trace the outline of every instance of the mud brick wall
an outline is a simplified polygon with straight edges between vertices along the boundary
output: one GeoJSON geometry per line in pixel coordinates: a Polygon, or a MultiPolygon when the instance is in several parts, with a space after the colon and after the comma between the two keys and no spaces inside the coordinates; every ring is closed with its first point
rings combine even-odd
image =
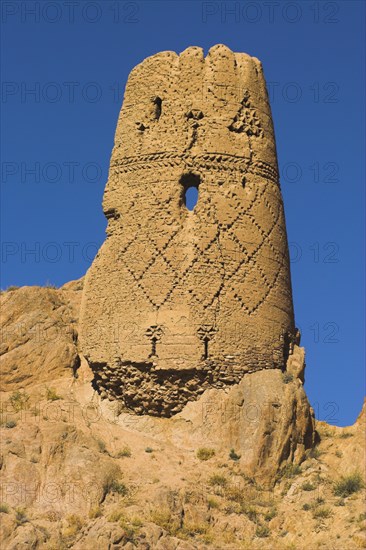
{"type": "Polygon", "coordinates": [[[216,45],[205,58],[201,48],[191,47],[179,55],[173,52],[163,52],[148,58],[132,70],[127,82],[123,104],[118,122],[103,205],[108,222],[107,237],[86,276],[81,309],[81,339],[83,351],[95,373],[95,387],[106,397],[120,399],[135,412],[169,416],[179,411],[188,400],[195,399],[208,387],[237,383],[245,373],[265,368],[283,368],[295,337],[295,332],[286,230],[278,173],[275,142],[270,108],[261,64],[255,57],[233,52],[223,45],[216,45]],[[192,212],[187,208],[185,195],[189,187],[198,188],[198,201],[192,212]]]}

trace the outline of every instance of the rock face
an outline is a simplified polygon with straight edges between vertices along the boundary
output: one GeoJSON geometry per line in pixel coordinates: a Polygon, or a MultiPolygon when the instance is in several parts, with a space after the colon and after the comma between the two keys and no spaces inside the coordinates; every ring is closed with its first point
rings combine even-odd
{"type": "Polygon", "coordinates": [[[68,377],[79,368],[80,361],[76,345],[77,335],[76,323],[78,319],[82,286],[81,280],[66,284],[62,289],[33,287],[24,287],[3,293],[0,297],[1,313],[0,317],[1,329],[1,340],[0,345],[1,367],[0,391],[6,391],[15,390],[32,384],[45,382],[62,377],[68,377]]]}
{"type": "Polygon", "coordinates": [[[205,59],[201,48],[191,47],[182,53],[164,52],[146,59],[131,72],[127,83],[123,105],[117,127],[108,181],[104,197],[104,211],[108,221],[107,238],[86,276],[81,309],[81,345],[95,376],[94,385],[104,396],[121,399],[134,412],[169,417],[180,411],[188,401],[195,400],[208,388],[220,388],[239,383],[245,373],[266,369],[283,369],[297,339],[293,311],[286,230],[278,174],[274,135],[265,82],[260,61],[245,54],[232,53],[225,45],[212,47],[205,59]],[[198,188],[198,202],[192,212],[186,207],[186,192],[191,187],[198,188]]]}
{"type": "Polygon", "coordinates": [[[82,355],[76,339],[81,282],[72,282],[59,289],[31,287],[4,292],[1,296],[2,341],[0,412],[0,546],[6,550],[63,548],[106,550],[116,549],[229,550],[248,548],[255,550],[296,547],[302,550],[312,548],[357,549],[364,545],[364,500],[361,489],[365,447],[365,408],[354,426],[340,429],[319,421],[316,426],[320,434],[319,448],[313,448],[315,429],[313,417],[303,389],[304,350],[295,345],[283,373],[278,369],[266,369],[246,374],[237,384],[207,390],[171,418],[136,414],[132,411],[121,411],[117,402],[101,399],[91,386],[93,375],[82,355]],[[336,485],[348,479],[353,483],[351,493],[340,498],[336,485]],[[50,327],[60,331],[60,339],[51,338],[50,327]],[[40,341],[39,333],[48,332],[50,341],[40,341]],[[15,329],[20,322],[24,324],[22,338],[15,329]],[[79,352],[80,366],[75,373],[75,358],[79,352]]]}
{"type": "MultiPolygon", "coordinates": [[[[299,463],[304,459],[306,450],[312,448],[315,441],[314,418],[301,382],[298,378],[288,378],[287,372],[284,376],[278,368],[268,371],[259,371],[244,377],[239,384],[232,387],[223,394],[222,390],[210,389],[199,401],[199,408],[190,402],[176,418],[185,420],[186,431],[180,425],[179,438],[184,431],[188,432],[189,438],[197,447],[200,443],[222,449],[234,449],[242,456],[241,465],[248,475],[263,480],[274,479],[283,461],[288,460],[299,463]]],[[[302,349],[296,347],[293,355],[303,362],[302,349]]]]}
{"type": "Polygon", "coordinates": [[[180,413],[169,419],[148,418],[129,414],[121,414],[120,423],[126,427],[133,425],[134,430],[153,434],[158,438],[166,439],[181,448],[192,451],[201,446],[212,448],[225,452],[233,448],[240,456],[240,464],[247,475],[262,482],[274,480],[283,463],[288,460],[297,464],[303,462],[307,451],[313,447],[317,440],[314,416],[303,387],[301,376],[292,375],[294,363],[302,373],[304,369],[304,349],[294,345],[294,350],[287,363],[287,370],[283,373],[278,369],[263,370],[248,374],[237,384],[221,389],[211,388],[207,390],[195,401],[188,402],[180,413]]]}

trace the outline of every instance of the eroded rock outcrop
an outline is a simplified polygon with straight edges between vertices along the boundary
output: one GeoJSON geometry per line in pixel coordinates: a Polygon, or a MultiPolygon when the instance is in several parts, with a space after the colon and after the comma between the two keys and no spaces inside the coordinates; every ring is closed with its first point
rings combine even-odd
{"type": "MultiPolygon", "coordinates": [[[[231,550],[245,546],[254,550],[284,549],[294,545],[301,550],[315,547],[356,550],[364,544],[364,507],[361,488],[365,446],[364,438],[365,408],[353,427],[338,428],[319,421],[316,425],[321,437],[319,447],[311,448],[313,420],[302,386],[304,350],[295,346],[285,371],[270,369],[246,374],[240,382],[220,389],[210,388],[171,418],[142,415],[118,408],[119,402],[101,399],[91,386],[93,375],[83,357],[75,378],[71,363],[66,366],[62,353],[55,357],[52,370],[44,363],[24,378],[5,377],[1,394],[0,449],[0,543],[4,550],[65,548],[105,550],[116,549],[231,550]],[[344,491],[352,489],[350,496],[341,498],[336,490],[344,475],[349,480],[344,491]]],[[[72,319],[77,309],[79,283],[71,283],[62,289],[32,288],[32,300],[38,304],[37,319],[45,319],[66,306],[72,319]],[[48,292],[62,299],[63,306],[51,310],[48,292]]],[[[31,311],[29,301],[25,298],[22,307],[20,289],[4,294],[3,319],[8,321],[14,308],[31,311]]],[[[30,365],[38,343],[35,330],[31,330],[22,354],[18,356],[18,369],[30,365]]],[[[10,354],[18,339],[14,331],[7,340],[10,354]]]]}
{"type": "Polygon", "coordinates": [[[295,363],[301,375],[304,369],[304,349],[295,346],[284,373],[279,369],[257,371],[246,375],[236,384],[219,389],[214,388],[206,389],[198,399],[188,403],[181,412],[170,419],[139,418],[127,413],[120,416],[120,423],[127,427],[132,424],[134,429],[167,439],[180,447],[193,450],[202,445],[223,451],[234,448],[239,454],[241,466],[247,475],[262,481],[270,482],[274,480],[282,464],[287,460],[299,464],[304,460],[307,451],[313,447],[317,440],[314,415],[307,398],[301,377],[294,376],[291,371],[295,363]]]}
{"type": "Polygon", "coordinates": [[[1,368],[0,391],[8,391],[30,385],[70,376],[70,371],[75,373],[79,365],[79,357],[76,344],[77,336],[77,330],[76,325],[78,320],[82,286],[82,280],[69,283],[60,289],[35,287],[23,287],[2,293],[0,297],[0,311],[1,333],[0,352],[1,368]]]}

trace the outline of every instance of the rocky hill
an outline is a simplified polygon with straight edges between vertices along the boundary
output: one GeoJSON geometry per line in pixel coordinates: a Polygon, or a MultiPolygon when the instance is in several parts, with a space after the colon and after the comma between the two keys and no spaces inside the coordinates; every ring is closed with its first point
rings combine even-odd
{"type": "Polygon", "coordinates": [[[78,344],[78,313],[83,283],[82,279],[58,289],[34,287],[11,289],[1,293],[1,500],[0,509],[2,550],[71,548],[80,550],[139,549],[181,550],[206,549],[314,549],[341,550],[365,547],[365,512],[363,504],[365,410],[352,427],[340,428],[317,422],[307,416],[303,386],[303,349],[297,347],[288,362],[286,373],[274,368],[270,373],[271,381],[263,385],[260,372],[249,374],[237,386],[209,389],[197,400],[188,402],[181,412],[169,419],[135,414],[116,401],[102,398],[92,385],[93,376],[78,344]],[[295,438],[304,445],[292,445],[295,438]]]}

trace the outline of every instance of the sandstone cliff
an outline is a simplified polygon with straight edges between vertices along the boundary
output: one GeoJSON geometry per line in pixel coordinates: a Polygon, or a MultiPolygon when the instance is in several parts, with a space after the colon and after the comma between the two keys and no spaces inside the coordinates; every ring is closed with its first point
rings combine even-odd
{"type": "Polygon", "coordinates": [[[1,296],[3,332],[7,344],[2,348],[1,437],[1,503],[0,507],[2,548],[12,550],[33,548],[124,549],[287,549],[320,548],[342,550],[363,547],[365,530],[360,473],[364,459],[364,411],[352,428],[338,428],[319,422],[315,424],[321,441],[307,450],[292,443],[299,433],[305,442],[312,434],[302,382],[302,348],[295,350],[285,375],[278,370],[253,373],[233,388],[210,389],[172,418],[157,418],[132,414],[111,400],[102,400],[91,386],[93,376],[78,346],[77,335],[78,307],[82,285],[80,280],[60,289],[26,288],[3,292],[1,296]],[[58,327],[57,338],[40,340],[39,335],[51,327],[58,327]],[[29,330],[16,331],[19,322],[29,330]]]}

